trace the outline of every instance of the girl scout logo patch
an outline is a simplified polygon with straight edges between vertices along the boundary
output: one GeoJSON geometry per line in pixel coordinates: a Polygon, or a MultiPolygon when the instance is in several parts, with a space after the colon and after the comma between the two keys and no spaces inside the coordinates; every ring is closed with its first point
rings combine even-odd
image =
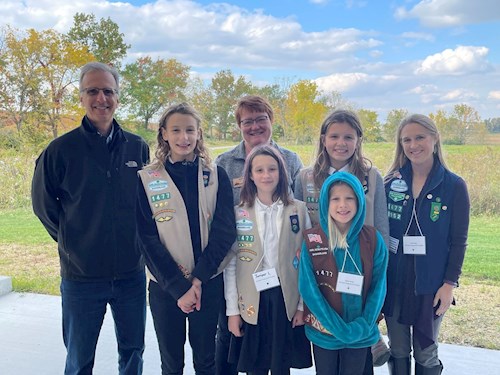
{"type": "Polygon", "coordinates": [[[430,217],[430,219],[434,222],[436,222],[439,218],[441,206],[441,203],[439,202],[431,202],[430,217]]]}
{"type": "Polygon", "coordinates": [[[408,187],[405,181],[401,179],[397,179],[397,180],[392,181],[390,188],[392,190],[398,192],[406,192],[408,189],[408,187]]]}
{"type": "Polygon", "coordinates": [[[243,219],[245,218],[241,219],[236,222],[236,226],[237,230],[245,231],[249,231],[253,229],[253,222],[247,219],[243,219]]]}
{"type": "Polygon", "coordinates": [[[153,181],[148,184],[149,190],[154,191],[159,191],[168,188],[168,182],[164,180],[156,180],[154,181],[153,181]]]}

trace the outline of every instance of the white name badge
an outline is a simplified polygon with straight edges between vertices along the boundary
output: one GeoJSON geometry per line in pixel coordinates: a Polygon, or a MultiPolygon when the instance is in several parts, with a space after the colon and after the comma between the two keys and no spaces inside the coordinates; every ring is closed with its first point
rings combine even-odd
{"type": "Polygon", "coordinates": [[[361,295],[362,291],[363,282],[364,276],[362,275],[352,274],[343,272],[339,272],[338,275],[336,289],[337,292],[356,295],[361,295]]]}
{"type": "Polygon", "coordinates": [[[262,291],[273,288],[280,285],[280,284],[275,268],[271,268],[263,271],[256,272],[252,274],[257,291],[262,291]]]}
{"type": "Polygon", "coordinates": [[[391,236],[389,239],[389,251],[395,254],[396,254],[398,249],[399,243],[399,239],[395,238],[391,236]]]}
{"type": "Polygon", "coordinates": [[[403,236],[403,253],[410,255],[426,255],[426,247],[425,236],[403,236]]]}

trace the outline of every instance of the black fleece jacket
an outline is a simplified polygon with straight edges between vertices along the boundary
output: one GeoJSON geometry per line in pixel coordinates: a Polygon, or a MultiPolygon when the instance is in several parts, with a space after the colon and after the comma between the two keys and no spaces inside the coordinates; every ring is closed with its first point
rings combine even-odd
{"type": "Polygon", "coordinates": [[[32,198],[33,210],[54,240],[57,241],[61,267],[61,276],[66,279],[82,281],[93,281],[123,279],[143,270],[143,264],[140,253],[136,246],[135,231],[135,208],[137,171],[149,161],[149,147],[140,137],[121,129],[117,122],[113,122],[113,135],[110,143],[106,144],[106,138],[99,135],[88,119],[84,116],[81,126],[61,136],[50,143],[37,160],[32,183],[32,198]]]}

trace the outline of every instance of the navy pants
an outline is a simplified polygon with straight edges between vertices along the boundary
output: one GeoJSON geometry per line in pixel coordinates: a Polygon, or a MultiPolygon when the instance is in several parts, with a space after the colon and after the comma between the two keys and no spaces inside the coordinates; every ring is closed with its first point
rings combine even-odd
{"type": "Polygon", "coordinates": [[[92,282],[75,281],[63,279],[60,287],[62,299],[63,338],[67,351],[65,371],[66,375],[92,374],[96,347],[108,303],[113,316],[118,347],[119,363],[119,375],[142,374],[143,362],[145,322],[146,318],[146,296],[145,275],[143,271],[133,277],[120,280],[92,282]]]}
{"type": "Polygon", "coordinates": [[[189,324],[187,331],[193,355],[193,365],[197,375],[215,375],[215,340],[218,316],[223,296],[222,274],[202,285],[201,310],[185,314],[177,305],[177,301],[167,292],[163,291],[157,283],[149,282],[149,300],[160,351],[162,375],[182,375],[184,366],[184,346],[186,338],[186,319],[189,324]]]}
{"type": "Polygon", "coordinates": [[[367,358],[367,352],[371,348],[366,348],[354,349],[348,348],[337,350],[328,350],[315,345],[313,345],[313,351],[317,375],[362,375],[365,368],[365,362],[367,358]]]}

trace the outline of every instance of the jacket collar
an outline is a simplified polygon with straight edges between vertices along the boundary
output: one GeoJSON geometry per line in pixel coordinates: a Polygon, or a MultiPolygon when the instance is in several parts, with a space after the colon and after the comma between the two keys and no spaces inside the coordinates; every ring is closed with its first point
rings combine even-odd
{"type": "MultiPolygon", "coordinates": [[[[444,177],[445,169],[439,160],[437,156],[434,156],[434,161],[433,166],[431,170],[424,186],[421,192],[425,192],[431,190],[432,190],[438,186],[442,182],[444,177]]],[[[408,184],[408,186],[411,186],[412,176],[412,171],[411,162],[408,161],[400,170],[400,172],[403,178],[408,184]]]]}
{"type": "MultiPolygon", "coordinates": [[[[87,116],[84,116],[82,120],[81,127],[80,126],[81,132],[90,144],[93,145],[97,144],[97,142],[101,137],[94,126],[90,121],[87,116]]],[[[112,123],[113,131],[113,136],[111,141],[109,145],[110,149],[114,147],[118,144],[127,141],[127,137],[118,123],[114,118],[112,123]]]]}

